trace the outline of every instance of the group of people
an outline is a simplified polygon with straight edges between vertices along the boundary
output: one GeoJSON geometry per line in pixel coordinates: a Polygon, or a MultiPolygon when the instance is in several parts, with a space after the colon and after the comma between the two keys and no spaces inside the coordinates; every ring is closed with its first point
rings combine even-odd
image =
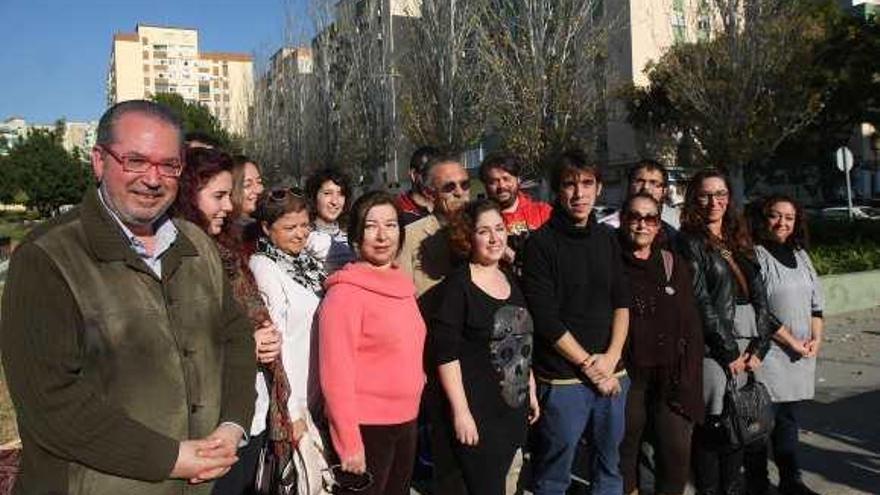
{"type": "Polygon", "coordinates": [[[101,119],[91,160],[98,186],[88,191],[80,207],[37,228],[14,252],[2,305],[3,365],[16,408],[23,449],[17,493],[252,493],[266,466],[267,450],[281,460],[300,455],[307,493],[408,494],[420,442],[429,444],[434,494],[503,494],[517,450],[528,451],[532,491],[538,495],[566,493],[580,446],[588,445],[592,494],[638,494],[640,465],[648,444],[656,464],[656,494],[682,494],[691,472],[699,494],[767,493],[769,443],[760,441],[741,449],[729,448],[719,431],[727,385],[752,374],[769,388],[775,421],[771,444],[783,494],[813,494],[801,481],[797,460],[798,404],[812,397],[816,357],[822,342],[822,290],[807,253],[806,218],[795,200],[775,195],[753,208],[750,225],[731,201],[731,183],[722,171],[708,168],[693,175],[679,214],[667,205],[668,173],[660,163],[644,160],[629,170],[627,196],[619,214],[598,220],[595,209],[603,187],[601,169],[578,150],[560,155],[550,181],[556,201],[550,206],[521,191],[522,160],[510,153],[489,154],[478,171],[488,198],[470,199],[471,179],[458,158],[426,146],[414,152],[410,166],[412,189],[397,196],[376,190],[355,197],[352,181],[338,168],[325,168],[312,173],[303,188],[265,188],[258,163],[198,139],[185,140],[178,118],[153,102],[129,101],[112,106],[101,119]]]}

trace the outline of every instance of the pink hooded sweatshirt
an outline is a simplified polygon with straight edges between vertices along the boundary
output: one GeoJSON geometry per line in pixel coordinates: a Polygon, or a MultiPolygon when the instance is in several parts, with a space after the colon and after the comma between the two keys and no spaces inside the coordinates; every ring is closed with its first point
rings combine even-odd
{"type": "Polygon", "coordinates": [[[363,263],[350,263],[330,276],[325,283],[326,295],[319,310],[319,374],[334,446],[341,457],[346,458],[364,451],[359,425],[389,425],[409,422],[417,417],[421,393],[425,382],[422,362],[426,328],[415,299],[415,289],[411,277],[400,269],[377,270],[363,263]]]}

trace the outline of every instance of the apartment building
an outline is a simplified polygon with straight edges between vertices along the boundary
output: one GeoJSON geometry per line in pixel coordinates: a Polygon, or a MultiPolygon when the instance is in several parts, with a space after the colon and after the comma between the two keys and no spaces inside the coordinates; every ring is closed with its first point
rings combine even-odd
{"type": "Polygon", "coordinates": [[[148,98],[159,93],[177,93],[187,101],[205,105],[227,130],[242,134],[246,128],[253,95],[253,57],[246,53],[200,52],[198,29],[138,24],[134,33],[118,33],[114,35],[107,84],[109,105],[126,100],[148,98]]]}
{"type": "MultiPolygon", "coordinates": [[[[606,16],[614,25],[610,32],[608,51],[608,70],[607,89],[611,94],[624,84],[648,85],[648,79],[645,70],[649,62],[656,61],[675,43],[692,42],[707,39],[711,32],[713,19],[708,0],[629,0],[607,3],[606,16]]],[[[610,165],[626,166],[641,158],[642,148],[637,132],[626,121],[626,112],[621,103],[611,101],[607,126],[607,160],[610,165]]]]}
{"type": "MultiPolygon", "coordinates": [[[[27,138],[28,132],[34,130],[55,131],[57,128],[56,124],[36,124],[28,123],[24,118],[13,115],[0,123],[0,155],[7,155],[12,148],[27,138]]],[[[92,148],[96,140],[98,121],[82,122],[65,121],[61,144],[67,151],[71,152],[75,149],[85,152],[92,148]]]]}

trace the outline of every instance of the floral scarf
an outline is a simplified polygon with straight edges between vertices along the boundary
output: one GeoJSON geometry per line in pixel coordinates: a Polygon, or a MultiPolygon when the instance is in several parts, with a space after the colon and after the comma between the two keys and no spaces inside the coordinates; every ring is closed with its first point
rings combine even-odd
{"type": "Polygon", "coordinates": [[[261,237],[258,244],[258,251],[271,259],[297,283],[313,292],[320,298],[323,294],[323,284],[327,276],[321,262],[305,250],[298,255],[291,255],[274,246],[267,238],[261,237]]]}

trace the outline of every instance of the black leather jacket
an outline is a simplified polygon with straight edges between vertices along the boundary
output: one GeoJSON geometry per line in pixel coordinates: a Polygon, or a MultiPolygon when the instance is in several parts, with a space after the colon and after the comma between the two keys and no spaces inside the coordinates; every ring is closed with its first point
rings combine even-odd
{"type": "MultiPolygon", "coordinates": [[[[717,250],[707,246],[702,236],[685,233],[680,233],[677,238],[678,251],[692,264],[694,278],[693,283],[697,305],[703,321],[704,339],[710,355],[724,366],[737,359],[740,355],[734,330],[734,320],[736,305],[736,279],[729,265],[717,250]]],[[[751,342],[747,350],[762,359],[770,348],[770,337],[780,328],[780,323],[776,317],[771,314],[768,307],[766,289],[761,279],[759,266],[755,263],[752,269],[742,269],[749,285],[750,302],[756,314],[758,337],[751,342]]]]}

